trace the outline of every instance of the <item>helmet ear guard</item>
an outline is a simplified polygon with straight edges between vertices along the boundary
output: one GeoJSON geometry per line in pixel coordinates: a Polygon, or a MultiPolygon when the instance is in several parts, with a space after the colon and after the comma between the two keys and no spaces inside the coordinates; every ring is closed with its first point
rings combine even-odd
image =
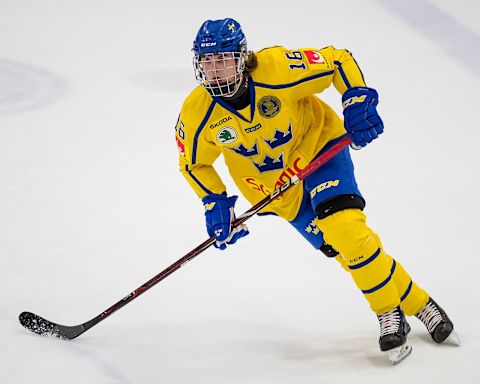
{"type": "Polygon", "coordinates": [[[242,84],[244,79],[245,65],[248,55],[246,38],[241,28],[240,24],[231,18],[217,20],[207,20],[201,26],[193,43],[193,49],[194,54],[193,63],[196,80],[213,96],[227,97],[231,97],[236,94],[242,84]]]}

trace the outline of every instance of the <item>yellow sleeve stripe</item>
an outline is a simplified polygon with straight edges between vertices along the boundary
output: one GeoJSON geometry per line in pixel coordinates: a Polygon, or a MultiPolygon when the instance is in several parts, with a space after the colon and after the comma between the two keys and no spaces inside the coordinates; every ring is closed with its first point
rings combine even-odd
{"type": "Polygon", "coordinates": [[[211,191],[202,184],[199,179],[194,176],[191,170],[190,171],[187,164],[185,168],[188,174],[192,179],[204,192],[208,194],[212,194],[213,192],[211,191]]]}
{"type": "MultiPolygon", "coordinates": [[[[352,87],[349,81],[345,72],[342,67],[342,62],[335,60],[334,63],[337,67],[344,82],[347,89],[351,88],[352,87]]],[[[363,83],[365,83],[364,77],[362,72],[360,68],[357,63],[353,57],[353,55],[351,55],[351,57],[361,76],[363,83]]]]}
{"type": "Polygon", "coordinates": [[[198,139],[200,134],[208,120],[216,104],[216,101],[212,101],[206,114],[198,128],[195,134],[194,139],[192,153],[192,164],[196,164],[196,157],[197,153],[198,139]]]}
{"type": "Polygon", "coordinates": [[[348,90],[351,86],[350,82],[349,82],[345,72],[342,67],[342,63],[339,61],[334,61],[334,64],[337,66],[341,76],[348,90]]]}
{"type": "MultiPolygon", "coordinates": [[[[337,65],[338,69],[343,80],[347,88],[347,89],[351,88],[351,85],[349,81],[345,72],[342,67],[342,63],[338,61],[334,61],[334,64],[337,65]]],[[[359,71],[362,78],[362,81],[365,83],[364,79],[363,74],[354,59],[355,64],[357,67],[359,71]]]]}
{"type": "Polygon", "coordinates": [[[356,66],[359,71],[362,78],[363,83],[366,84],[363,73],[360,68],[360,67],[353,56],[352,54],[352,58],[356,66]]]}

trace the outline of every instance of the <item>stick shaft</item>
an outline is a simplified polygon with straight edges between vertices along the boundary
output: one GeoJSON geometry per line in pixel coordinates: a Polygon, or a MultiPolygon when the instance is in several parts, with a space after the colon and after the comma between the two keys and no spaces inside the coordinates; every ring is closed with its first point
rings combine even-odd
{"type": "MultiPolygon", "coordinates": [[[[349,137],[345,137],[318,157],[302,170],[298,174],[279,187],[273,192],[237,218],[233,224],[234,227],[243,223],[284,193],[299,181],[303,180],[349,145],[351,141],[349,137]]],[[[194,258],[207,249],[216,241],[213,236],[201,244],[141,286],[127,295],[127,296],[90,321],[98,320],[89,327],[103,320],[122,307],[133,300],[140,295],[177,270],[186,263],[194,258]]]]}
{"type": "MultiPolygon", "coordinates": [[[[77,326],[63,326],[49,321],[29,312],[25,312],[20,315],[20,323],[32,331],[41,334],[49,333],[54,336],[69,339],[75,338],[105,319],[118,310],[151,288],[207,249],[215,242],[215,238],[212,236],[152,278],[106,310],[90,320],[77,326]]],[[[350,139],[345,137],[322,154],[308,165],[308,166],[279,187],[274,191],[237,218],[233,223],[234,227],[243,223],[284,193],[297,183],[307,177],[350,144],[350,139]]]]}

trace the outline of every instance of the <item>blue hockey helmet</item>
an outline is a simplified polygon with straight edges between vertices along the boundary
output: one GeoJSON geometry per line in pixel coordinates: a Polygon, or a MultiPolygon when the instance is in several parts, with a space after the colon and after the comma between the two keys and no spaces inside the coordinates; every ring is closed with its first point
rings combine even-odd
{"type": "Polygon", "coordinates": [[[248,55],[246,38],[239,23],[231,18],[217,20],[207,20],[201,26],[193,43],[193,47],[194,57],[193,62],[196,80],[213,96],[230,97],[236,94],[239,89],[244,82],[245,63],[248,55]]]}
{"type": "Polygon", "coordinates": [[[193,50],[195,55],[199,55],[208,53],[231,52],[241,52],[242,50],[246,50],[246,38],[239,23],[233,19],[229,18],[216,20],[207,20],[202,24],[193,43],[193,50]]]}

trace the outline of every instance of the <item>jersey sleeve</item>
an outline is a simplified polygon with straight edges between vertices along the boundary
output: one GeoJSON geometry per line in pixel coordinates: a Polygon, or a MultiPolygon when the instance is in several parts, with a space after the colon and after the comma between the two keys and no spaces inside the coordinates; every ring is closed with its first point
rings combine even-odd
{"type": "Polygon", "coordinates": [[[361,71],[351,53],[345,49],[336,49],[332,45],[321,49],[313,48],[302,48],[289,50],[283,47],[272,47],[258,52],[258,60],[264,62],[258,74],[259,81],[257,85],[267,88],[271,88],[283,93],[287,93],[287,96],[299,99],[314,94],[321,93],[333,83],[338,92],[343,95],[346,90],[352,87],[366,85],[361,71]]]}
{"type": "Polygon", "coordinates": [[[206,131],[201,125],[195,124],[194,120],[182,109],[176,125],[176,141],[179,152],[179,165],[180,171],[196,194],[201,198],[213,193],[220,194],[226,191],[226,188],[220,177],[212,165],[222,151],[209,138],[206,131]]]}
{"type": "Polygon", "coordinates": [[[343,95],[344,92],[348,89],[355,86],[366,86],[363,74],[353,56],[347,49],[336,49],[330,46],[319,50],[326,58],[326,59],[333,63],[334,69],[332,80],[333,83],[338,92],[343,95]]]}

